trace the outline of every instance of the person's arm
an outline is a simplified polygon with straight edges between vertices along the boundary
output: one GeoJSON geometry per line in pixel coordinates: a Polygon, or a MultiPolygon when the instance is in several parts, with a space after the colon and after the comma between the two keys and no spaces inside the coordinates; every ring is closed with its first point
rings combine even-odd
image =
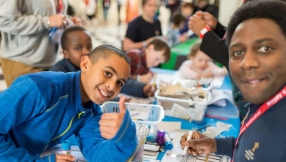
{"type": "Polygon", "coordinates": [[[6,33],[22,35],[27,35],[36,34],[44,30],[48,29],[48,22],[49,18],[48,16],[36,15],[22,15],[20,5],[21,7],[21,1],[17,0],[0,0],[0,31],[6,32],[6,33]]]}
{"type": "Polygon", "coordinates": [[[179,69],[179,72],[182,78],[187,79],[196,79],[198,75],[195,71],[190,68],[190,67],[192,63],[190,60],[188,60],[184,62],[183,63],[179,69]]]}
{"type": "MultiPolygon", "coordinates": [[[[39,14],[37,15],[23,15],[21,12],[21,6],[22,1],[16,0],[0,0],[0,31],[11,34],[24,36],[36,34],[49,29],[49,27],[62,28],[66,26],[62,23],[65,19],[65,17],[61,14],[57,14],[49,16],[44,16],[39,14]]],[[[64,10],[63,8],[64,13],[66,13],[67,7],[64,6],[64,10]]]]}
{"type": "Polygon", "coordinates": [[[195,32],[193,33],[195,33],[201,37],[202,37],[202,42],[200,48],[201,52],[202,51],[210,57],[215,61],[220,63],[226,67],[228,70],[228,64],[229,58],[228,51],[228,47],[225,41],[220,38],[217,34],[215,34],[213,30],[209,30],[205,33],[200,33],[206,29],[208,28],[206,27],[207,23],[209,27],[213,26],[216,21],[212,21],[215,20],[212,15],[206,12],[207,13],[198,13],[190,18],[189,23],[189,28],[195,32]],[[207,19],[210,22],[206,23],[205,21],[208,21],[200,18],[200,14],[205,17],[211,17],[207,19]]]}
{"type": "Polygon", "coordinates": [[[147,41],[137,42],[135,42],[128,38],[126,36],[123,41],[123,51],[128,51],[132,49],[140,49],[147,45],[148,44],[147,41]]]}
{"type": "Polygon", "coordinates": [[[229,65],[228,67],[229,61],[228,48],[225,40],[223,40],[216,35],[212,30],[211,30],[204,34],[200,48],[201,52],[202,51],[215,61],[220,63],[226,67],[228,69],[229,65]]]}
{"type": "Polygon", "coordinates": [[[109,161],[107,162],[127,161],[131,156],[135,150],[137,145],[137,141],[135,124],[131,120],[129,112],[127,110],[124,117],[124,121],[123,121],[119,130],[116,135],[112,139],[108,140],[104,139],[101,135],[99,124],[101,117],[101,111],[98,106],[98,111],[95,116],[88,120],[85,124],[79,131],[79,132],[75,134],[79,142],[79,146],[85,158],[89,161],[109,161]]]}
{"type": "Polygon", "coordinates": [[[216,144],[216,154],[219,155],[226,155],[230,157],[234,156],[233,155],[233,152],[236,140],[236,138],[230,137],[226,138],[215,138],[216,144]]]}
{"type": "Polygon", "coordinates": [[[172,46],[177,43],[178,40],[179,42],[179,39],[175,38],[173,33],[174,33],[170,28],[170,31],[169,29],[166,35],[166,36],[168,40],[168,45],[171,46],[172,46]]]}
{"type": "Polygon", "coordinates": [[[183,28],[181,29],[179,30],[181,31],[179,31],[181,35],[188,32],[189,31],[188,22],[190,20],[186,20],[186,21],[183,28]]]}
{"type": "Polygon", "coordinates": [[[223,38],[226,32],[226,27],[224,27],[221,23],[217,21],[216,27],[212,30],[221,38],[223,38]]]}
{"type": "Polygon", "coordinates": [[[129,78],[132,79],[137,80],[138,74],[136,74],[137,68],[139,63],[140,65],[141,63],[141,59],[140,61],[139,55],[138,53],[142,52],[138,50],[133,50],[128,52],[127,51],[127,55],[130,61],[131,72],[129,78]]]}
{"type": "Polygon", "coordinates": [[[128,24],[128,26],[125,37],[123,41],[123,47],[122,45],[123,51],[127,51],[126,52],[132,49],[139,49],[144,48],[142,47],[146,44],[147,46],[147,43],[143,41],[144,42],[140,42],[136,41],[138,40],[138,31],[137,27],[138,29],[136,22],[137,22],[136,19],[134,20],[128,24]]]}
{"type": "Polygon", "coordinates": [[[15,143],[9,134],[10,130],[24,122],[29,120],[33,118],[39,114],[43,113],[43,109],[41,109],[42,97],[36,87],[34,82],[28,77],[22,76],[15,80],[9,88],[4,91],[0,93],[0,124],[1,122],[0,129],[0,161],[50,161],[48,160],[55,161],[55,155],[51,155],[40,159],[37,157],[33,156],[29,153],[27,149],[19,147],[17,147],[15,143]]]}
{"type": "Polygon", "coordinates": [[[132,79],[128,79],[126,83],[122,88],[120,92],[121,93],[122,93],[132,96],[142,98],[148,97],[144,94],[143,88],[146,84],[132,79]]]}

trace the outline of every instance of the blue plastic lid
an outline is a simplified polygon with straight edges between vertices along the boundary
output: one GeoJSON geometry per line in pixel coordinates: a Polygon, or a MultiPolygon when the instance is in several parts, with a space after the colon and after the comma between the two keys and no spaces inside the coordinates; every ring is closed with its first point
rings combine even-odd
{"type": "Polygon", "coordinates": [[[165,142],[165,146],[164,146],[166,150],[172,150],[173,149],[173,145],[172,142],[165,142]]]}
{"type": "Polygon", "coordinates": [[[71,144],[69,140],[66,140],[62,142],[62,150],[70,150],[71,148],[71,144]]]}

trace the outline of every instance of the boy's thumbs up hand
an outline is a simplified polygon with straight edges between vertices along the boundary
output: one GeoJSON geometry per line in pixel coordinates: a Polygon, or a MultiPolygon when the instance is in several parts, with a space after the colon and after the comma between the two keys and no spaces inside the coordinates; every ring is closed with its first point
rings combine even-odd
{"type": "Polygon", "coordinates": [[[106,113],[102,114],[101,119],[99,122],[100,128],[101,136],[106,139],[110,139],[114,137],[116,137],[115,136],[120,128],[123,122],[126,111],[125,101],[125,97],[123,96],[122,96],[119,101],[119,107],[120,111],[118,114],[117,112],[111,113],[106,113]]]}
{"type": "Polygon", "coordinates": [[[119,106],[120,112],[121,114],[125,114],[126,112],[125,99],[126,99],[125,96],[122,96],[119,101],[119,106]]]}

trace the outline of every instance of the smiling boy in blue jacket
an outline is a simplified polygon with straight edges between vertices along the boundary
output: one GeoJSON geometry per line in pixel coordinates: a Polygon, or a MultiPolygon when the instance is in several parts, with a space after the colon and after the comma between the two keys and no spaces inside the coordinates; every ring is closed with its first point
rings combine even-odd
{"type": "MultiPolygon", "coordinates": [[[[90,53],[92,49],[92,42],[91,37],[87,30],[82,27],[78,26],[74,26],[66,29],[63,34],[61,38],[62,54],[63,52],[64,57],[65,58],[61,60],[54,65],[50,70],[51,71],[72,72],[79,71],[80,62],[82,57],[83,56],[90,53]]],[[[126,83],[122,88],[120,92],[128,95],[141,98],[145,98],[153,96],[156,89],[156,88],[152,87],[152,84],[146,84],[132,79],[128,79],[126,83]]]]}
{"type": "Polygon", "coordinates": [[[81,71],[68,73],[54,72],[43,72],[26,75],[17,78],[11,86],[0,94],[0,161],[58,161],[62,160],[71,161],[75,160],[71,155],[53,155],[41,157],[42,153],[52,147],[74,134],[78,141],[80,149],[86,159],[91,162],[100,161],[127,161],[133,153],[137,145],[136,129],[124,104],[125,98],[121,98],[119,104],[120,113],[110,113],[102,114],[101,109],[98,105],[117,96],[121,88],[126,82],[130,73],[130,63],[125,53],[115,47],[108,45],[101,45],[96,48],[88,55],[83,56],[80,65],[81,71]]]}

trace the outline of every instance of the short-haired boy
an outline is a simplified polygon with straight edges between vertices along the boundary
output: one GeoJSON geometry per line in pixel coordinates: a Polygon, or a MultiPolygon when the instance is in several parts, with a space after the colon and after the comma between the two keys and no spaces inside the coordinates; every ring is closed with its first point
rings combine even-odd
{"type": "MultiPolygon", "coordinates": [[[[80,69],[80,62],[83,56],[84,56],[90,53],[93,47],[92,46],[92,40],[90,35],[88,31],[82,27],[77,26],[73,26],[66,29],[63,34],[61,38],[62,54],[63,52],[64,57],[65,58],[61,60],[54,65],[50,70],[51,71],[74,72],[79,71],[80,69]]],[[[151,84],[147,84],[130,79],[128,79],[126,83],[122,88],[120,92],[128,95],[131,96],[143,98],[151,96],[155,95],[154,94],[154,89],[152,89],[152,85],[151,84]]]]}
{"type": "Polygon", "coordinates": [[[137,80],[144,83],[148,83],[152,80],[153,76],[153,74],[150,70],[150,68],[155,67],[157,67],[159,64],[164,63],[168,61],[170,57],[170,48],[165,41],[157,38],[153,40],[147,45],[146,49],[140,50],[130,50],[127,54],[130,60],[131,64],[131,73],[130,78],[133,79],[137,80]]]}
{"type": "Polygon", "coordinates": [[[187,36],[185,35],[181,35],[179,31],[184,28],[186,20],[186,19],[181,13],[177,13],[173,15],[171,27],[168,31],[167,34],[168,42],[169,46],[172,46],[179,43],[183,42],[187,40],[187,36]]]}
{"type": "Polygon", "coordinates": [[[124,52],[110,45],[101,45],[93,50],[90,54],[83,56],[80,65],[81,71],[68,73],[52,72],[41,72],[22,76],[16,79],[11,86],[0,94],[0,161],[73,161],[74,157],[67,155],[52,155],[41,158],[41,154],[46,150],[60,143],[74,134],[78,141],[80,149],[84,156],[89,161],[127,161],[136,149],[137,141],[135,124],[131,120],[129,113],[124,104],[125,98],[121,98],[119,104],[120,113],[107,113],[103,114],[98,104],[100,104],[114,97],[119,93],[121,88],[126,82],[130,73],[130,64],[128,58],[124,52]]]}

